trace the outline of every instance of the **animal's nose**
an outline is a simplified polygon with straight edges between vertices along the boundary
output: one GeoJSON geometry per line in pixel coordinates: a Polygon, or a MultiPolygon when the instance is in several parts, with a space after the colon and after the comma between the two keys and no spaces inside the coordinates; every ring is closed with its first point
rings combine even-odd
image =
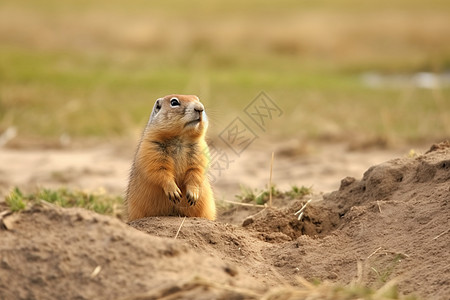
{"type": "Polygon", "coordinates": [[[194,108],[195,111],[201,113],[204,111],[204,107],[201,103],[197,103],[195,107],[194,108]]]}

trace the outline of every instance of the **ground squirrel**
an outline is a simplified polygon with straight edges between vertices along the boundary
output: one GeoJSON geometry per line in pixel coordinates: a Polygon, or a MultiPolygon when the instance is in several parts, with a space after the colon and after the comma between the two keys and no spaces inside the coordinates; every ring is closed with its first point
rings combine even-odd
{"type": "Polygon", "coordinates": [[[131,170],[125,202],[125,213],[128,221],[150,216],[174,216],[203,217],[211,220],[215,220],[215,204],[211,187],[206,173],[209,160],[208,148],[205,138],[208,122],[204,108],[196,95],[169,95],[162,98],[157,99],[147,125],[139,142],[131,170]]]}

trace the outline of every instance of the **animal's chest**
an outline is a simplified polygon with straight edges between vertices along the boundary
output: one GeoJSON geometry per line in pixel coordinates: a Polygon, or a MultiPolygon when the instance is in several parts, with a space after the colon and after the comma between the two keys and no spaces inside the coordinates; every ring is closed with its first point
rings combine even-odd
{"type": "Polygon", "coordinates": [[[183,177],[187,170],[193,166],[196,162],[197,147],[195,144],[179,142],[178,143],[174,143],[168,147],[169,156],[173,159],[174,165],[175,170],[177,177],[183,177]]]}
{"type": "Polygon", "coordinates": [[[167,151],[169,156],[175,159],[178,159],[184,157],[186,153],[186,146],[181,142],[171,142],[173,143],[168,143],[167,147],[167,151]]]}

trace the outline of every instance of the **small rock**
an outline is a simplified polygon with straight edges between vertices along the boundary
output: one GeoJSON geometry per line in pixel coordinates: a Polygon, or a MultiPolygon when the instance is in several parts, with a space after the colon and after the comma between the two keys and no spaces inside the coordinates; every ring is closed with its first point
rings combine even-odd
{"type": "Polygon", "coordinates": [[[254,218],[250,216],[251,217],[247,217],[243,222],[242,226],[245,227],[253,223],[254,222],[254,218]]]}
{"type": "Polygon", "coordinates": [[[233,277],[237,275],[238,273],[238,269],[237,271],[236,267],[230,265],[226,265],[224,268],[224,271],[229,275],[233,277]]]}

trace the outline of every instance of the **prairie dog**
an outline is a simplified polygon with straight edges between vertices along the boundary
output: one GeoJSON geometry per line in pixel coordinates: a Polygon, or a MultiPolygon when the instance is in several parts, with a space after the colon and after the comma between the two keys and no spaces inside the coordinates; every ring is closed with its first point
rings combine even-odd
{"type": "Polygon", "coordinates": [[[175,216],[202,217],[214,221],[216,213],[215,203],[212,190],[206,174],[209,160],[208,148],[205,138],[208,122],[204,108],[198,97],[193,95],[169,95],[162,98],[157,99],[136,151],[130,174],[128,187],[125,202],[125,211],[128,221],[151,216],[175,216]]]}

